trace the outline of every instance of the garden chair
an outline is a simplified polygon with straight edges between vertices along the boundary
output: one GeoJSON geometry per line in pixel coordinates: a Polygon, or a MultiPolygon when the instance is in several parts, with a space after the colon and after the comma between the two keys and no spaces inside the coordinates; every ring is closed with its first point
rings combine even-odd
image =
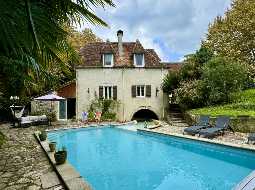
{"type": "Polygon", "coordinates": [[[231,119],[227,116],[221,116],[217,118],[216,121],[215,127],[208,128],[204,129],[201,129],[199,133],[199,136],[207,137],[208,138],[212,138],[216,136],[221,134],[223,135],[225,130],[226,130],[230,129],[233,133],[234,132],[232,128],[231,128],[229,124],[230,120],[231,119]]]}
{"type": "Polygon", "coordinates": [[[189,135],[194,135],[198,133],[199,133],[200,130],[209,127],[209,121],[210,117],[207,115],[201,115],[199,118],[199,120],[197,124],[190,127],[184,129],[184,133],[191,134],[189,135]]]}
{"type": "Polygon", "coordinates": [[[246,143],[250,144],[248,143],[253,142],[254,144],[255,140],[255,133],[250,133],[248,137],[248,142],[246,143]]]}

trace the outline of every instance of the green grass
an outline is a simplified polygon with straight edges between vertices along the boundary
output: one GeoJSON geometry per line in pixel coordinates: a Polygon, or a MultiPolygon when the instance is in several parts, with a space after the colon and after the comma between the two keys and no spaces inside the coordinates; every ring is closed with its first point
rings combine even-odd
{"type": "Polygon", "coordinates": [[[233,94],[231,98],[231,99],[233,103],[229,104],[214,106],[201,108],[195,109],[188,111],[190,113],[196,115],[206,114],[212,116],[227,115],[233,117],[239,116],[242,115],[248,115],[252,117],[255,117],[255,89],[250,89],[242,92],[233,94]]]}

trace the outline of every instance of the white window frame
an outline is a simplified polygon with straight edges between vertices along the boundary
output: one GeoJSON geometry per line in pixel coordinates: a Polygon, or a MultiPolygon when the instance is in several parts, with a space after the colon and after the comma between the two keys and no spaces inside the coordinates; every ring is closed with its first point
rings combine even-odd
{"type": "Polygon", "coordinates": [[[136,85],[136,97],[141,98],[145,98],[146,90],[146,89],[145,85],[136,85]],[[142,93],[142,86],[144,90],[143,92],[143,96],[142,93]],[[139,94],[141,95],[138,95],[138,92],[139,91],[140,91],[139,94]],[[139,90],[138,89],[139,87],[139,90]]]}
{"type": "Polygon", "coordinates": [[[144,67],[145,65],[144,54],[142,53],[136,53],[135,55],[134,53],[133,60],[134,58],[134,63],[135,67],[144,67]],[[137,65],[136,60],[136,55],[137,55],[140,54],[143,56],[142,61],[142,65],[137,65]]]}
{"type": "Polygon", "coordinates": [[[106,53],[104,54],[103,55],[103,66],[106,67],[113,67],[114,62],[112,61],[114,61],[113,58],[114,57],[112,53],[106,53]],[[105,55],[111,55],[112,57],[111,61],[111,65],[106,65],[105,62],[105,55]]]}
{"type": "Polygon", "coordinates": [[[104,87],[103,85],[103,99],[113,99],[113,86],[109,85],[105,85],[104,87]],[[110,94],[109,92],[111,91],[111,97],[109,96],[110,94]],[[107,98],[105,93],[105,92],[107,92],[107,98]],[[110,89],[111,87],[111,90],[110,89]]]}

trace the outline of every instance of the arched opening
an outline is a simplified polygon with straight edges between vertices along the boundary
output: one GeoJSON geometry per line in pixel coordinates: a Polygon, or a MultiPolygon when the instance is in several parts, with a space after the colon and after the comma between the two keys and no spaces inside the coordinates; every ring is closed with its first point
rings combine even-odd
{"type": "Polygon", "coordinates": [[[148,121],[154,119],[158,120],[158,116],[152,111],[148,109],[140,109],[142,110],[137,110],[139,111],[135,112],[132,118],[132,120],[143,121],[148,121]]]}

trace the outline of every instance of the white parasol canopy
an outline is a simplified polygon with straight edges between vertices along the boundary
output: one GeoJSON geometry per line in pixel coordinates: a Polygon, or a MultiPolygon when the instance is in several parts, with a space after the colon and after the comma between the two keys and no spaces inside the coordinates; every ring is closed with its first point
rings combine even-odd
{"type": "Polygon", "coordinates": [[[65,98],[58,96],[54,94],[49,94],[47,95],[41,96],[33,99],[36,99],[34,100],[45,101],[58,101],[65,100],[65,98]]]}

